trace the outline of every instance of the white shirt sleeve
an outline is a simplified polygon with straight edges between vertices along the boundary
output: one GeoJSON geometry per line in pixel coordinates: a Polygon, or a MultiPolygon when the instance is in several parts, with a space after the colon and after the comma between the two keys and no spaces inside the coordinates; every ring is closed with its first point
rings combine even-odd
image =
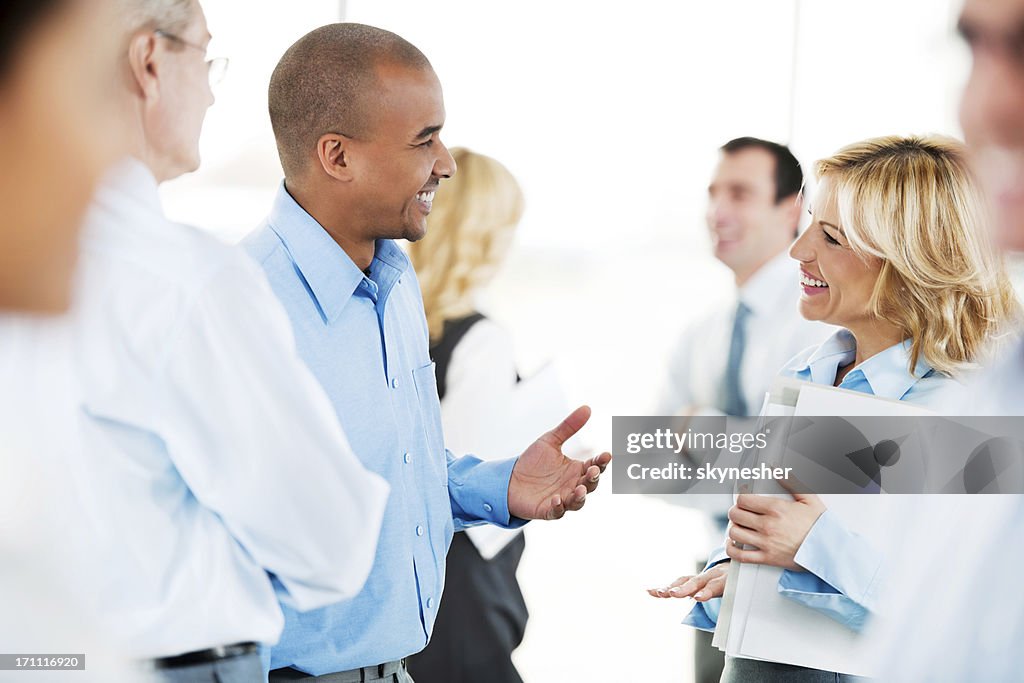
{"type": "Polygon", "coordinates": [[[441,404],[445,441],[448,448],[457,454],[469,452],[486,459],[498,459],[520,455],[522,448],[502,436],[505,426],[504,416],[512,401],[517,382],[517,375],[514,352],[508,333],[493,321],[483,319],[473,325],[453,350],[446,377],[446,392],[441,404]]]}
{"type": "Polygon", "coordinates": [[[231,533],[260,565],[277,576],[297,609],[308,610],[354,595],[360,590],[371,569],[389,488],[383,479],[365,469],[352,452],[330,402],[319,383],[298,356],[289,321],[261,272],[239,264],[223,269],[198,294],[169,344],[170,350],[155,385],[161,414],[156,417],[156,432],[166,439],[170,457],[199,502],[219,514],[231,533]]]}
{"type": "MultiPolygon", "coordinates": [[[[457,453],[469,452],[488,460],[517,456],[543,432],[557,424],[564,414],[565,406],[559,388],[541,380],[541,386],[530,386],[534,379],[518,382],[513,344],[507,331],[488,318],[475,323],[454,348],[446,377],[446,393],[441,405],[446,444],[457,453]]],[[[484,559],[493,558],[522,531],[483,525],[465,529],[467,536],[484,559]]]]}

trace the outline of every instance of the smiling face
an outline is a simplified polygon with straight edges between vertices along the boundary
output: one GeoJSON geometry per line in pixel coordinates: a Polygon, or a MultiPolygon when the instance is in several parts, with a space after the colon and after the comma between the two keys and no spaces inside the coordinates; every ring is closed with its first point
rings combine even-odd
{"type": "Polygon", "coordinates": [[[798,215],[795,198],[776,201],[775,160],[765,149],[749,148],[723,154],[708,189],[708,204],[706,218],[715,256],[735,273],[739,282],[744,281],[766,262],[783,251],[792,239],[798,215]]]}
{"type": "Polygon", "coordinates": [[[440,83],[432,69],[384,64],[377,67],[380,84],[378,116],[372,129],[366,136],[351,140],[353,189],[359,197],[352,208],[371,239],[402,239],[416,241],[424,237],[434,195],[441,179],[453,176],[456,170],[454,159],[439,138],[445,119],[445,111],[440,83]]]}
{"type": "Polygon", "coordinates": [[[863,256],[853,251],[840,223],[835,194],[831,180],[826,176],[821,179],[812,214],[812,223],[791,247],[789,255],[800,262],[802,292],[799,303],[801,314],[808,320],[820,321],[854,330],[874,321],[869,311],[869,303],[883,263],[877,257],[863,256]]]}
{"type": "Polygon", "coordinates": [[[966,0],[959,22],[959,30],[972,52],[972,69],[961,99],[960,120],[978,177],[984,188],[994,213],[996,238],[1003,247],[1024,251],[1024,0],[966,0]]]}

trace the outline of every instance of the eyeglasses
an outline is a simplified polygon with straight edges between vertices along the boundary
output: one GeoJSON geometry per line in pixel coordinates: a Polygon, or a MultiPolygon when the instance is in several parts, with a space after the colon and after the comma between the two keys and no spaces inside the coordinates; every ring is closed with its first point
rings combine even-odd
{"type": "MultiPolygon", "coordinates": [[[[225,56],[204,60],[208,70],[209,84],[213,86],[221,82],[225,75],[230,61],[225,56]]],[[[153,33],[158,36],[200,51],[206,56],[206,48],[202,47],[161,29],[157,29],[153,33]]]]}

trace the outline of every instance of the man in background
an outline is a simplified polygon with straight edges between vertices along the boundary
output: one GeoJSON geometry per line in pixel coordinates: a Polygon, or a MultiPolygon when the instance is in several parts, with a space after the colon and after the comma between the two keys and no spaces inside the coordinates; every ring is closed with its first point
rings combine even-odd
{"type": "MultiPolygon", "coordinates": [[[[821,343],[831,330],[830,326],[804,320],[799,312],[799,268],[787,252],[799,229],[803,175],[798,161],[786,146],[752,137],[741,137],[725,143],[709,186],[706,219],[715,257],[732,271],[736,290],[719,309],[689,326],[680,339],[673,354],[655,413],[659,415],[699,415],[756,416],[779,370],[802,349],[821,343]]],[[[704,510],[713,526],[709,548],[718,545],[725,532],[731,496],[704,495],[672,496],[671,502],[704,510]]],[[[696,683],[718,682],[725,661],[722,652],[711,645],[712,633],[698,630],[695,655],[696,683]]]]}

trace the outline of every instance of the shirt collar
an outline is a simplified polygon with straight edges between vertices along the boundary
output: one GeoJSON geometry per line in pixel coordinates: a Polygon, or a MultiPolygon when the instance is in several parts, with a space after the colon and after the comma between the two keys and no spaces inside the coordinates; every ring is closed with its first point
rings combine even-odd
{"type": "MultiPolygon", "coordinates": [[[[908,372],[910,357],[911,339],[896,344],[869,358],[848,372],[840,386],[862,379],[868,384],[873,395],[894,400],[901,400],[919,380],[933,373],[933,369],[923,357],[919,358],[913,374],[908,372]]],[[[839,368],[854,361],[856,352],[856,342],[850,330],[840,329],[822,343],[808,358],[806,362],[790,369],[800,374],[809,375],[812,382],[832,386],[839,368]]]]}
{"type": "Polygon", "coordinates": [[[795,261],[784,250],[758,269],[739,290],[739,299],[757,316],[777,315],[781,306],[793,306],[798,284],[798,268],[795,261]],[[790,286],[785,286],[788,280],[790,286]]]}
{"type": "Polygon", "coordinates": [[[97,199],[101,201],[105,199],[119,202],[128,201],[138,204],[147,209],[162,214],[162,207],[158,190],[158,183],[150,168],[141,161],[133,157],[127,157],[113,167],[104,177],[97,191],[97,199]]]}
{"type": "MultiPolygon", "coordinates": [[[[282,181],[268,219],[268,224],[281,240],[308,286],[313,297],[327,322],[334,322],[361,283],[368,279],[363,272],[320,224],[295,201],[282,181]]],[[[376,281],[379,262],[401,273],[409,267],[409,259],[392,240],[377,240],[373,262],[369,270],[376,281]]],[[[381,302],[386,298],[393,280],[389,278],[388,286],[384,288],[378,280],[373,288],[381,302]]]]}

